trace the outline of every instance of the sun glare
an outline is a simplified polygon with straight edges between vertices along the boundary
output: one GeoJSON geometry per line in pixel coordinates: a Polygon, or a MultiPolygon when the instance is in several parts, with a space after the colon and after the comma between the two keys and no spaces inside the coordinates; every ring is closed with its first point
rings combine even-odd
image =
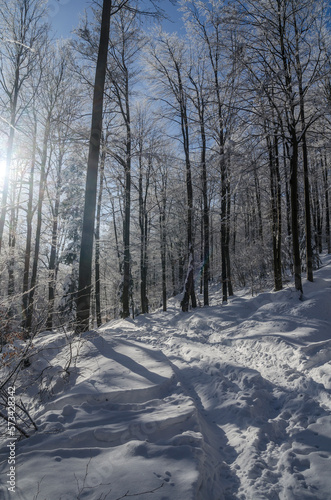
{"type": "Polygon", "coordinates": [[[2,159],[0,159],[0,180],[1,182],[3,178],[4,178],[6,170],[6,160],[2,159]]]}

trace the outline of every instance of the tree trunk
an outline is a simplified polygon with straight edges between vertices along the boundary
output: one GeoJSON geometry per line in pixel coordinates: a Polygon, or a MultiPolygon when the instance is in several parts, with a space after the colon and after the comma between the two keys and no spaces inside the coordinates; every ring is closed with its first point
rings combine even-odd
{"type": "Polygon", "coordinates": [[[147,272],[148,268],[147,251],[148,219],[146,206],[147,200],[147,196],[149,185],[150,161],[148,169],[146,173],[146,179],[145,194],[143,191],[143,176],[142,153],[143,153],[142,146],[142,142],[141,140],[139,155],[139,186],[138,190],[139,204],[139,215],[140,237],[140,293],[141,311],[143,314],[148,312],[147,283],[147,272]]]}
{"type": "Polygon", "coordinates": [[[281,197],[280,178],[278,152],[278,139],[276,136],[272,139],[268,134],[267,141],[269,156],[270,184],[271,206],[271,219],[273,258],[273,264],[274,282],[275,290],[278,291],[282,289],[282,277],[281,254],[281,197]]]}
{"type": "Polygon", "coordinates": [[[161,246],[161,256],[162,278],[162,300],[163,312],[167,311],[167,291],[166,268],[166,228],[165,221],[166,223],[165,216],[165,200],[163,200],[162,212],[160,215],[160,224],[161,246]]]}
{"type": "Polygon", "coordinates": [[[298,145],[295,128],[291,128],[291,148],[292,150],[290,156],[290,185],[291,207],[291,226],[292,234],[293,256],[293,260],[295,283],[295,287],[301,294],[303,293],[301,277],[301,262],[299,238],[299,225],[298,214],[299,210],[298,205],[298,145]]]}
{"type": "Polygon", "coordinates": [[[226,237],[226,261],[227,271],[228,289],[228,293],[230,297],[234,295],[232,284],[231,273],[230,247],[230,239],[231,235],[230,226],[230,210],[231,206],[230,187],[228,182],[227,189],[227,214],[226,237]]]}
{"type": "Polygon", "coordinates": [[[49,114],[46,121],[44,133],[43,144],[40,173],[39,188],[37,211],[37,223],[35,239],[34,255],[32,268],[30,288],[29,292],[26,319],[24,327],[29,334],[32,328],[32,323],[34,307],[34,298],[37,281],[37,274],[39,257],[40,243],[42,220],[42,209],[44,198],[46,179],[47,175],[46,173],[47,151],[50,129],[51,112],[49,114]]]}
{"type": "Polygon", "coordinates": [[[302,79],[302,68],[300,58],[299,35],[296,20],[296,16],[294,13],[293,17],[295,33],[296,45],[295,60],[296,58],[296,72],[298,80],[298,85],[300,105],[300,115],[302,131],[301,133],[303,160],[304,184],[305,223],[306,245],[306,257],[307,277],[308,281],[313,281],[313,261],[312,242],[311,219],[310,189],[309,176],[308,153],[306,134],[305,107],[304,104],[304,93],[302,79]]]}
{"type": "Polygon", "coordinates": [[[322,214],[319,191],[317,172],[317,164],[316,158],[312,165],[313,168],[311,177],[312,179],[312,219],[314,227],[314,235],[316,251],[320,254],[323,250],[323,245],[322,230],[323,226],[322,221],[322,214]]]}
{"type": "Polygon", "coordinates": [[[322,162],[323,182],[324,186],[325,208],[325,228],[326,242],[329,255],[331,252],[331,241],[330,220],[330,216],[329,193],[329,189],[330,189],[328,177],[328,167],[327,162],[325,157],[324,164],[323,166],[323,160],[322,162]]]}
{"type": "Polygon", "coordinates": [[[285,22],[284,14],[279,10],[278,15],[280,43],[280,51],[283,64],[283,68],[285,76],[286,92],[286,97],[289,103],[288,130],[290,137],[289,145],[287,144],[290,161],[290,189],[291,211],[291,226],[293,254],[293,266],[295,281],[295,287],[302,296],[301,265],[301,261],[299,239],[299,223],[298,216],[299,212],[298,195],[298,142],[296,128],[296,115],[292,76],[292,69],[285,50],[285,22]]]}
{"type": "Polygon", "coordinates": [[[29,178],[29,189],[27,210],[27,214],[26,218],[27,222],[26,235],[26,244],[24,258],[23,284],[22,307],[22,326],[26,325],[28,308],[29,286],[30,261],[31,259],[32,233],[33,205],[33,198],[34,176],[36,157],[37,126],[37,120],[35,110],[34,113],[34,122],[33,141],[30,173],[29,178]]]}
{"type": "Polygon", "coordinates": [[[15,267],[15,254],[16,236],[16,232],[17,220],[15,206],[15,192],[16,190],[14,184],[12,188],[13,189],[10,212],[9,225],[9,230],[8,249],[9,257],[7,267],[8,265],[8,296],[13,296],[15,292],[15,275],[14,271],[15,267]]]}
{"type": "Polygon", "coordinates": [[[7,202],[9,190],[9,181],[13,150],[16,127],[16,122],[17,106],[19,91],[19,81],[20,75],[18,58],[18,65],[15,72],[15,79],[13,87],[12,99],[11,104],[11,113],[9,127],[9,134],[7,146],[6,162],[6,166],[3,185],[2,194],[1,208],[0,215],[0,253],[1,253],[3,234],[7,210],[7,202]]]}
{"type": "Polygon", "coordinates": [[[60,201],[61,189],[62,183],[61,174],[63,157],[63,153],[60,153],[58,164],[57,183],[56,187],[55,204],[53,210],[53,214],[52,235],[50,256],[49,263],[48,292],[48,314],[46,326],[48,330],[52,330],[53,326],[53,319],[55,298],[56,284],[56,267],[57,255],[58,233],[58,220],[60,201]]]}
{"type": "Polygon", "coordinates": [[[227,228],[227,194],[226,183],[225,166],[224,153],[221,162],[221,224],[221,266],[222,288],[222,302],[227,304],[228,296],[228,285],[227,281],[228,277],[227,272],[227,257],[226,246],[227,236],[226,232],[227,228]]]}
{"type": "Polygon", "coordinates": [[[259,179],[257,173],[256,163],[254,160],[254,175],[255,193],[257,206],[258,216],[258,234],[261,245],[263,246],[263,227],[262,218],[261,197],[261,193],[259,179]]]}
{"type": "Polygon", "coordinates": [[[189,308],[190,299],[191,301],[192,308],[196,308],[196,302],[194,278],[194,259],[193,236],[193,190],[190,158],[189,135],[188,119],[184,91],[182,85],[180,71],[176,65],[179,84],[180,98],[181,124],[181,128],[184,147],[186,174],[187,206],[187,234],[188,256],[188,268],[184,288],[184,295],[181,304],[183,312],[187,312],[189,308]]]}
{"type": "Polygon", "coordinates": [[[77,299],[76,332],[77,333],[89,330],[91,292],[92,268],[93,243],[97,189],[98,166],[102,127],[103,102],[108,50],[110,23],[111,6],[112,4],[111,0],[103,0],[101,28],[95,79],[93,98],[92,118],[86,181],[81,248],[79,266],[79,281],[77,299]]]}
{"type": "Polygon", "coordinates": [[[121,276],[122,272],[122,262],[120,253],[118,236],[117,229],[116,219],[115,210],[114,201],[111,197],[111,201],[113,220],[114,234],[115,240],[116,252],[118,260],[118,267],[119,273],[121,276]]]}
{"type": "Polygon", "coordinates": [[[101,295],[100,272],[100,233],[101,213],[103,190],[104,173],[105,161],[105,144],[103,150],[101,154],[100,165],[100,172],[99,189],[97,207],[96,223],[95,238],[95,306],[96,314],[97,326],[100,327],[102,323],[101,310],[101,295]]]}
{"type": "Polygon", "coordinates": [[[206,153],[206,138],[204,120],[203,114],[200,120],[200,124],[202,144],[201,156],[202,176],[202,185],[203,207],[203,286],[204,306],[209,306],[209,282],[210,278],[209,263],[209,255],[210,251],[209,244],[209,237],[210,232],[209,223],[209,212],[208,193],[207,176],[206,153]]]}
{"type": "MultiPolygon", "coordinates": [[[[130,119],[128,114],[127,121],[127,128],[126,151],[125,174],[124,216],[123,225],[123,240],[124,252],[123,275],[122,315],[123,319],[130,316],[130,299],[132,295],[131,270],[130,243],[130,229],[131,207],[131,134],[130,119]]],[[[128,110],[128,90],[126,94],[127,102],[127,112],[128,110]]]]}

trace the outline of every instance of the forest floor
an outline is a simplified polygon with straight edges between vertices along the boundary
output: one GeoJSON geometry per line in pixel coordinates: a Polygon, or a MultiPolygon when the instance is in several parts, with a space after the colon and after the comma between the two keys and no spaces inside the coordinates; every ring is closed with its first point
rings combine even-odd
{"type": "MultiPolygon", "coordinates": [[[[265,292],[252,297],[247,289],[237,294],[222,306],[220,289],[212,288],[210,306],[187,313],[180,312],[179,298],[170,300],[168,312],[159,311],[132,319],[113,321],[74,340],[59,332],[45,332],[36,337],[30,359],[30,366],[21,371],[15,383],[15,398],[23,399],[38,427],[29,437],[15,441],[4,432],[0,454],[1,499],[51,500],[135,498],[145,500],[329,500],[331,494],[331,257],[324,256],[323,265],[315,274],[315,283],[304,282],[304,297],[300,300],[291,282],[280,292],[265,292]],[[11,442],[15,455],[15,492],[8,490],[9,458],[11,442]]],[[[2,367],[1,379],[6,375],[2,367]]]]}

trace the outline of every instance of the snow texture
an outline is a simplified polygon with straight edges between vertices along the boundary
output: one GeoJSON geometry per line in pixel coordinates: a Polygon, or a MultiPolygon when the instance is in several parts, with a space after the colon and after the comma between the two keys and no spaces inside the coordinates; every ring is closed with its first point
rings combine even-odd
{"type": "Polygon", "coordinates": [[[301,302],[292,285],[279,292],[266,292],[252,298],[246,290],[235,295],[225,306],[221,305],[221,289],[211,290],[211,306],[186,313],[180,312],[179,300],[170,301],[169,311],[140,316],[135,319],[113,321],[71,343],[63,333],[44,332],[36,340],[30,366],[22,370],[17,390],[28,406],[39,428],[27,439],[18,440],[16,447],[16,494],[7,490],[8,456],[8,438],[4,436],[0,456],[1,498],[30,500],[117,499],[125,495],[148,500],[263,500],[331,500],[331,307],[331,257],[325,255],[323,267],[315,273],[315,283],[304,282],[304,296],[301,302]]]}

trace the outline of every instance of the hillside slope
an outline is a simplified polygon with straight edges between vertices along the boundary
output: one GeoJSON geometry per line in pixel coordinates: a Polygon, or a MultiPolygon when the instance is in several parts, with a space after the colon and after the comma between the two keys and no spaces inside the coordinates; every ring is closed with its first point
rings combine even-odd
{"type": "MultiPolygon", "coordinates": [[[[15,391],[24,398],[39,428],[31,437],[16,442],[16,498],[44,500],[136,498],[162,500],[261,500],[331,500],[331,258],[327,256],[321,269],[315,272],[315,283],[304,283],[304,297],[301,302],[291,285],[279,293],[268,292],[252,297],[244,291],[232,298],[226,306],[221,306],[219,290],[213,289],[211,306],[182,314],[177,300],[170,301],[169,311],[140,316],[135,319],[113,321],[94,332],[87,332],[79,341],[69,339],[62,333],[45,332],[36,339],[30,366],[21,371],[15,391]]],[[[0,456],[1,498],[14,498],[7,487],[9,436],[4,435],[0,456]]]]}

